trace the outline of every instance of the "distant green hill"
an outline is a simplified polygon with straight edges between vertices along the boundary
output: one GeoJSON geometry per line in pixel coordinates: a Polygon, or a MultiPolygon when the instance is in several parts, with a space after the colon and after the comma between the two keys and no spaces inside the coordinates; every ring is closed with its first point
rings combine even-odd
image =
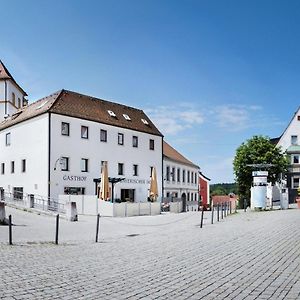
{"type": "Polygon", "coordinates": [[[217,184],[211,184],[210,187],[210,194],[211,196],[218,195],[227,195],[231,193],[237,194],[237,187],[236,183],[219,183],[217,184]]]}

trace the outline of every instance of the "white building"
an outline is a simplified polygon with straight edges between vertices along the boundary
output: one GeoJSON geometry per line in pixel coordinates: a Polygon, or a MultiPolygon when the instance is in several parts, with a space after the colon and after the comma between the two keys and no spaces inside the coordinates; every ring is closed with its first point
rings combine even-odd
{"type": "Polygon", "coordinates": [[[24,98],[26,94],[16,83],[1,62],[0,84],[0,186],[6,191],[32,194],[55,198],[62,194],[96,194],[96,184],[94,180],[100,177],[101,163],[108,161],[108,177],[126,178],[115,186],[113,198],[138,202],[147,201],[150,180],[151,168],[156,167],[160,198],[162,194],[162,154],[163,136],[142,110],[95,98],[66,90],[62,90],[24,107],[24,98]],[[16,99],[22,100],[20,106],[16,99]]]}
{"type": "Polygon", "coordinates": [[[182,199],[185,204],[186,202],[187,210],[198,210],[199,190],[199,182],[198,184],[199,176],[199,167],[187,159],[176,150],[164,141],[163,144],[163,153],[164,175],[164,198],[167,198],[169,200],[173,200],[173,198],[182,199]]]}

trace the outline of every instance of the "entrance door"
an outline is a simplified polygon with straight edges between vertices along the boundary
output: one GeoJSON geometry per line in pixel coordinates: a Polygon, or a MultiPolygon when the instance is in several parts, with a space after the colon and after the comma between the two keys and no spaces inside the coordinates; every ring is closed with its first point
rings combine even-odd
{"type": "Polygon", "coordinates": [[[186,212],[186,203],[187,205],[186,201],[187,203],[186,199],[186,195],[184,192],[181,197],[183,206],[183,212],[186,212]]]}
{"type": "Polygon", "coordinates": [[[134,202],[135,200],[135,190],[133,189],[121,189],[121,201],[123,202],[127,201],[134,202]]]}

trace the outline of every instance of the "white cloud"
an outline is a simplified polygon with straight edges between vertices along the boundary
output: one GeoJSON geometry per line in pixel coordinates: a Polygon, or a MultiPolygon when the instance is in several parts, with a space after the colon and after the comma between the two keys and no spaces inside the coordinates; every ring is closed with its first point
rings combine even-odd
{"type": "Polygon", "coordinates": [[[168,135],[176,135],[176,134],[192,127],[197,124],[199,125],[203,123],[204,119],[202,115],[199,111],[192,110],[191,108],[186,108],[184,109],[181,105],[181,108],[173,107],[160,106],[154,109],[145,109],[145,112],[149,115],[151,119],[157,126],[163,134],[168,135]]]}

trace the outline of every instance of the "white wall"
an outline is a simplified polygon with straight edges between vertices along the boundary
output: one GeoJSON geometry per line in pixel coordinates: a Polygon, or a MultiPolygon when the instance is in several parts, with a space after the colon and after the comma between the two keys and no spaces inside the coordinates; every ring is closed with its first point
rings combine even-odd
{"type": "MultiPolygon", "coordinates": [[[[184,192],[187,195],[193,193],[193,201],[198,201],[199,197],[198,187],[199,179],[198,173],[199,169],[195,167],[177,162],[164,157],[164,197],[166,197],[168,193],[173,194],[178,192],[178,198],[182,198],[181,197],[184,192]],[[170,181],[166,180],[167,178],[167,166],[169,166],[171,174],[173,166],[175,169],[175,181],[172,181],[172,177],[170,174],[170,181]],[[188,170],[190,174],[193,172],[193,184],[191,179],[188,184],[187,179],[188,170]],[[180,170],[180,182],[178,182],[177,177],[177,173],[178,167],[180,170]],[[185,182],[183,182],[183,178],[182,174],[185,169],[185,182]],[[194,181],[196,176],[196,182],[194,181]]],[[[190,201],[192,200],[190,195],[190,201]]]]}
{"type": "Polygon", "coordinates": [[[89,121],[55,114],[51,114],[51,196],[57,198],[59,195],[64,193],[64,186],[77,187],[83,187],[86,189],[85,194],[95,195],[95,185],[92,179],[100,177],[100,173],[101,161],[108,161],[108,173],[109,177],[124,177],[128,180],[138,180],[138,183],[130,182],[122,182],[115,185],[114,199],[121,198],[120,189],[135,189],[135,201],[140,202],[147,201],[148,191],[150,184],[150,166],[156,167],[159,190],[160,197],[162,188],[161,184],[162,176],[162,137],[157,136],[89,121]],[[70,158],[70,167],[69,171],[61,171],[57,163],[57,170],[54,170],[56,160],[62,156],[70,158]],[[70,136],[65,136],[61,135],[61,122],[65,122],[70,123],[70,136]],[[80,165],[81,158],[85,158],[89,159],[89,172],[81,172],[80,165]],[[82,176],[86,177],[85,181],[64,180],[64,175],[69,175],[82,176]],[[81,125],[89,127],[89,137],[87,140],[81,138],[81,125]],[[100,129],[107,130],[107,142],[100,142],[100,129]],[[132,148],[132,135],[139,136],[138,148],[132,148]],[[118,145],[118,133],[124,133],[124,145],[118,145]],[[124,175],[118,175],[118,163],[124,163],[124,175]],[[149,150],[149,139],[155,139],[155,150],[149,150]],[[137,164],[139,168],[138,176],[133,176],[133,164],[137,164]]]}
{"type": "Polygon", "coordinates": [[[48,190],[47,186],[48,178],[48,140],[47,136],[48,128],[48,118],[47,114],[45,114],[13,126],[4,130],[0,131],[0,164],[5,162],[5,174],[0,176],[0,186],[8,191],[12,191],[14,186],[17,187],[23,187],[25,193],[31,193],[46,196],[48,195],[48,190]],[[21,160],[26,158],[26,173],[21,173],[21,160]],[[5,141],[7,132],[11,134],[11,146],[6,146],[5,141]],[[11,161],[15,161],[15,173],[11,175],[11,161]]]}

